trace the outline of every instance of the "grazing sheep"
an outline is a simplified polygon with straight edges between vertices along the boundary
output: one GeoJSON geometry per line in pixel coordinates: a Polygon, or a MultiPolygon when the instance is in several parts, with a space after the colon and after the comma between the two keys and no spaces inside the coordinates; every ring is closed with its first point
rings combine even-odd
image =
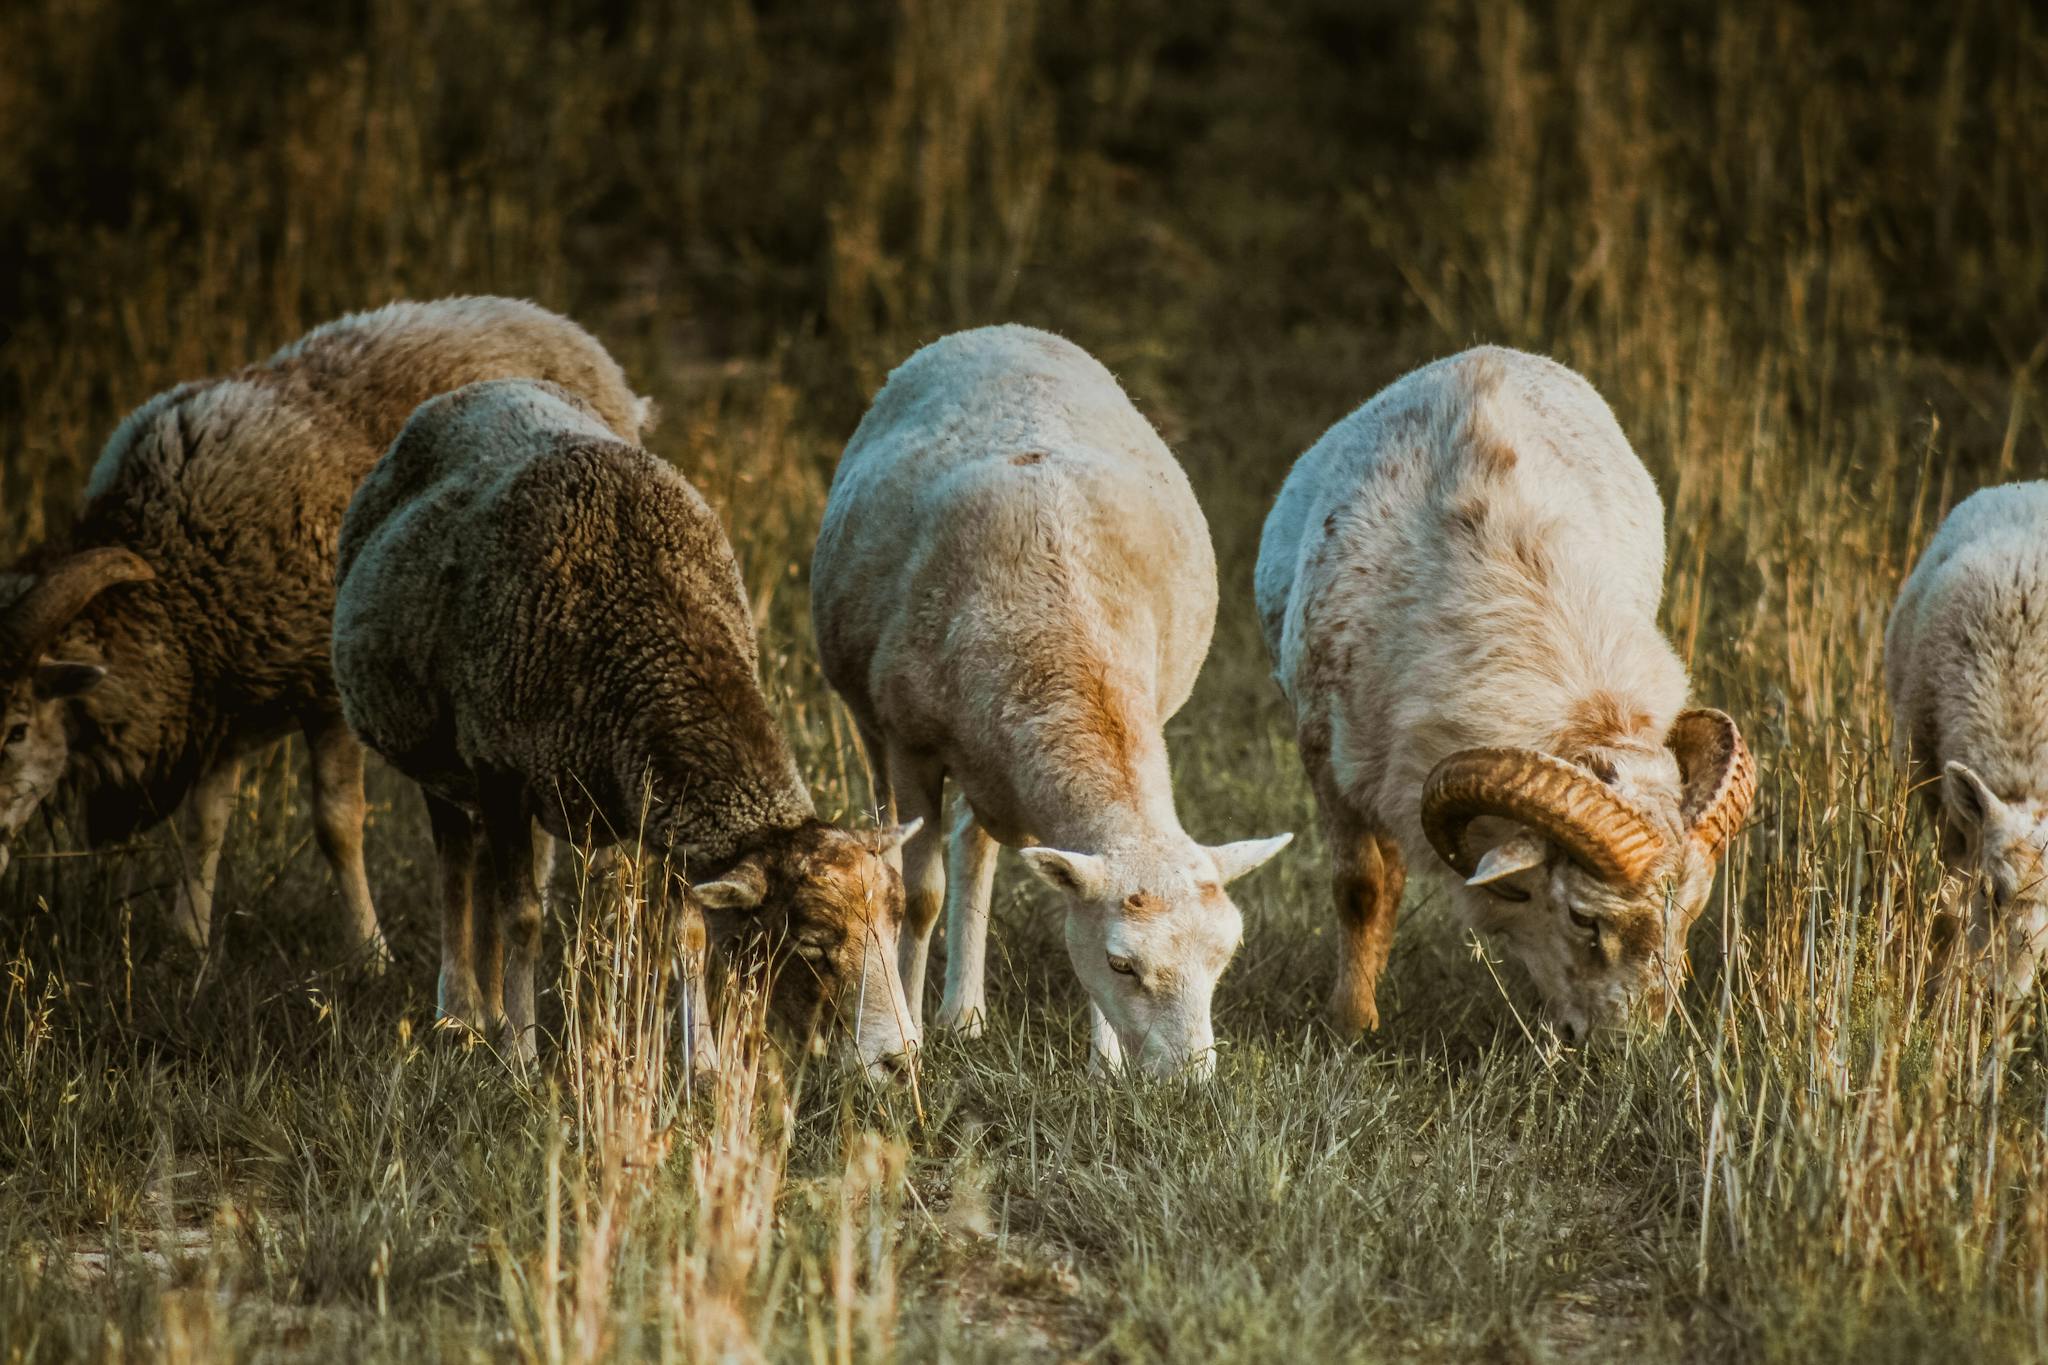
{"type": "Polygon", "coordinates": [[[1885,663],[1897,747],[1942,834],[1942,854],[1948,866],[1970,878],[1958,964],[1967,964],[2009,994],[2030,990],[2048,937],[2048,480],[1986,488],[1965,500],[1948,515],[1902,590],[1888,625],[1885,663]]]}
{"type": "Polygon", "coordinates": [[[1754,789],[1753,769],[1734,722],[1718,711],[1684,710],[1687,675],[1654,622],[1663,586],[1663,514],[1657,492],[1601,398],[1579,375],[1544,358],[1486,346],[1413,371],[1332,428],[1295,465],[1265,525],[1256,574],[1257,606],[1278,681],[1295,709],[1298,742],[1328,836],[1342,943],[1332,1017],[1346,1033],[1378,1025],[1375,988],[1390,945],[1408,858],[1431,846],[1465,879],[1453,897],[1467,924],[1506,937],[1567,1037],[1578,1038],[1641,1005],[1660,1020],[1685,966],[1685,936],[1707,897],[1720,851],[1744,820],[1754,789]]]}
{"type": "Polygon", "coordinates": [[[430,809],[445,898],[439,998],[443,1014],[493,1032],[515,1057],[534,1055],[533,977],[540,932],[532,827],[596,846],[630,838],[682,869],[718,943],[730,952],[769,941],[798,960],[776,974],[776,1008],[803,1025],[821,1010],[853,1015],[859,1059],[873,1071],[896,1070],[917,1041],[894,965],[902,883],[885,858],[909,830],[858,835],[821,822],[758,683],[756,638],[738,567],[714,513],[680,475],[619,436],[562,387],[504,380],[469,386],[423,405],[351,503],[341,533],[333,659],[346,717],[361,739],[422,786],[430,809]],[[471,887],[481,877],[488,911],[472,920],[471,887]]]}
{"type": "Polygon", "coordinates": [[[603,347],[572,322],[529,304],[497,297],[396,304],[325,324],[258,366],[162,392],[120,423],[93,470],[80,517],[63,544],[38,549],[0,578],[0,870],[12,839],[39,806],[54,797],[82,801],[86,839],[96,846],[151,826],[189,800],[192,814],[177,920],[198,944],[209,941],[215,873],[244,758],[297,728],[310,746],[316,837],[339,882],[353,936],[381,958],[382,944],[362,858],[362,751],[342,722],[327,660],[336,536],[348,498],[422,399],[477,379],[521,374],[557,380],[584,396],[618,434],[633,440],[648,415],[603,347]]]}
{"type": "Polygon", "coordinates": [[[940,1026],[978,1033],[982,1022],[989,901],[998,842],[1020,847],[1028,866],[1067,896],[1066,946],[1092,1001],[1095,1055],[1112,1068],[1129,1052],[1144,1071],[1212,1070],[1211,997],[1242,936],[1242,917],[1221,887],[1274,855],[1290,836],[1205,848],[1184,834],[1174,808],[1161,726],[1186,700],[1209,644],[1216,605],[1215,567],[1206,524],[1179,465],[1106,370],[1073,343],[1026,327],[1004,326],[959,333],[926,346],[894,371],[853,437],[835,475],[813,565],[814,620],[827,678],[851,707],[869,754],[881,803],[925,822],[904,848],[908,930],[902,941],[902,973],[913,1012],[920,1011],[928,941],[944,897],[950,945],[940,1026]],[[952,838],[950,879],[939,860],[941,802],[948,775],[963,797],[952,838]]]}

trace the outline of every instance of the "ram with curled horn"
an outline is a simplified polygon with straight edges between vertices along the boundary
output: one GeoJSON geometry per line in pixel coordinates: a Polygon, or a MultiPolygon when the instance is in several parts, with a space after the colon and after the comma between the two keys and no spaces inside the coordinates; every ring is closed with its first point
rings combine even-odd
{"type": "Polygon", "coordinates": [[[559,380],[594,405],[623,437],[636,438],[648,411],[602,346],[571,321],[514,299],[465,298],[393,305],[329,322],[261,363],[225,376],[177,386],[150,399],[119,423],[97,460],[63,553],[42,546],[0,577],[0,871],[5,869],[17,836],[39,808],[77,810],[88,844],[124,840],[182,809],[190,818],[179,839],[175,922],[198,945],[211,945],[216,874],[245,759],[294,731],[304,734],[311,760],[314,836],[336,875],[347,938],[372,961],[384,954],[363,860],[363,750],[343,721],[328,659],[338,525],[351,495],[421,401],[475,380],[518,375],[559,380]]]}
{"type": "Polygon", "coordinates": [[[1258,608],[1329,841],[1341,938],[1332,1016],[1346,1033],[1378,1025],[1377,995],[1411,856],[1455,872],[1454,905],[1466,924],[1500,938],[1529,973],[1566,1040],[1666,1014],[1685,969],[1685,940],[1752,805],[1756,769],[1735,721],[1720,710],[1685,709],[1688,677],[1656,623],[1664,566],[1662,501],[1606,405],[1582,377],[1542,357],[1483,347],[1413,371],[1331,429],[1294,467],[1266,524],[1257,571],[1258,608]]]}
{"type": "Polygon", "coordinates": [[[63,556],[41,571],[16,571],[0,577],[0,691],[0,873],[5,871],[12,851],[6,837],[21,826],[62,782],[76,718],[71,703],[99,686],[107,672],[93,657],[77,657],[79,650],[50,652],[110,588],[153,580],[155,573],[141,557],[121,547],[98,547],[63,556]]]}

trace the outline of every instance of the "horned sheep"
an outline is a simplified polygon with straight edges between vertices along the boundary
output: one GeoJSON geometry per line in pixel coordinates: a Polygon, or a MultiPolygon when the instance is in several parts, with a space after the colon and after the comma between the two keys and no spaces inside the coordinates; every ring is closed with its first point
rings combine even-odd
{"type": "Polygon", "coordinates": [[[621,438],[635,439],[648,414],[609,355],[576,324],[523,301],[484,297],[393,305],[328,323],[264,361],[222,378],[180,385],[154,397],[120,423],[92,471],[81,514],[63,542],[36,549],[0,579],[0,870],[14,837],[45,802],[82,803],[85,839],[98,846],[148,828],[184,804],[193,811],[176,918],[193,940],[208,942],[217,865],[244,758],[297,728],[310,746],[316,837],[340,884],[351,936],[379,956],[383,950],[363,860],[363,752],[343,723],[327,659],[336,539],[348,498],[423,399],[477,379],[523,374],[557,381],[582,395],[621,438]]]}
{"type": "Polygon", "coordinates": [[[1128,1055],[1146,1073],[1213,1069],[1211,996],[1242,935],[1242,916],[1222,887],[1273,856],[1290,836],[1204,848],[1185,833],[1174,808],[1162,725],[1187,699],[1210,642],[1218,591],[1208,529],[1181,467],[1104,367],[1072,342],[1023,326],[1000,326],[953,334],[924,347],[893,372],[849,443],[834,477],[812,567],[814,625],[827,678],[848,704],[867,748],[882,805],[925,822],[902,850],[908,899],[901,972],[913,1012],[920,1011],[930,935],[945,900],[949,943],[940,1026],[978,1033],[984,1017],[989,902],[999,843],[1018,848],[1030,869],[1065,895],[1065,945],[1090,999],[1095,1057],[1114,1068],[1128,1055]],[[960,794],[948,869],[941,864],[940,806],[949,776],[960,794]]]}
{"type": "Polygon", "coordinates": [[[1948,515],[1903,587],[1887,627],[1885,669],[1897,750],[1940,831],[1943,860],[1962,877],[1962,935],[1948,960],[2014,997],[2030,989],[2048,941],[2048,480],[1989,487],[1967,498],[1948,515]]]}
{"type": "Polygon", "coordinates": [[[1347,1033],[1378,1025],[1376,987],[1391,941],[1408,859],[1434,850],[1462,878],[1452,898],[1467,925],[1502,937],[1529,972],[1567,1040],[1642,1012],[1661,1019],[1684,969],[1686,934],[1705,903],[1722,849],[1743,822],[1754,790],[1753,766],[1733,720],[1719,711],[1685,709],[1688,676],[1656,624],[1664,562],[1662,502],[1607,406],[1584,378],[1546,358],[1485,346],[1412,371],[1332,428],[1295,464],[1265,524],[1256,572],[1257,607],[1331,849],[1341,945],[1332,1016],[1347,1033]]]}
{"type": "Polygon", "coordinates": [[[534,821],[553,836],[601,846],[626,838],[680,868],[719,948],[776,955],[775,1008],[805,1026],[821,1012],[853,1016],[859,1059],[877,1073],[900,1069],[918,1039],[895,972],[902,883],[885,858],[908,831],[850,832],[821,821],[757,679],[757,640],[738,566],[714,513],[682,476],[629,442],[562,387],[501,380],[469,386],[422,405],[352,502],[341,530],[334,664],[347,720],[368,744],[423,787],[431,813],[444,896],[440,1008],[526,1058],[535,1052],[533,980],[542,918],[534,874],[534,821]],[[489,888],[484,914],[471,914],[474,882],[489,888]]]}

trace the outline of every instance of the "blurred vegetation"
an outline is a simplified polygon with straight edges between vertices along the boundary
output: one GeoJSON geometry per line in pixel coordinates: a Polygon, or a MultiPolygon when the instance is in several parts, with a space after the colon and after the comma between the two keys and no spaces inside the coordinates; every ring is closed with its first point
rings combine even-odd
{"type": "Polygon", "coordinates": [[[2048,1351],[2048,1151],[2038,1018],[1915,996],[1937,870],[1892,769],[1878,657],[1891,594],[1943,511],[1976,486],[2048,470],[2048,21],[2019,0],[1857,6],[1582,0],[1253,0],[627,4],[18,0],[0,14],[0,552],[61,532],[98,447],[122,414],[167,384],[249,362],[334,314],[400,297],[479,291],[531,296],[590,325],[666,412],[652,438],[726,513],[764,626],[765,668],[824,804],[852,812],[866,797],[859,757],[810,651],[803,571],[835,455],[889,365],[946,330],[1004,318],[1054,327],[1104,358],[1187,463],[1217,540],[1225,604],[1202,687],[1168,732],[1188,827],[1212,840],[1296,827],[1305,837],[1241,896],[1253,929],[1218,998],[1224,1067],[1207,1093],[1094,1085],[1080,1071],[1086,1029],[1047,902],[1004,866],[987,1040],[934,1046],[918,1110],[791,1057],[739,1066],[719,1097],[676,1101],[631,994],[568,990],[637,930],[591,894],[565,897],[558,1087],[517,1088],[487,1062],[426,1039],[436,926],[415,798],[380,777],[372,872],[399,962],[381,981],[330,969],[329,902],[288,752],[253,772],[228,852],[226,953],[204,976],[162,923],[163,847],[27,860],[0,891],[0,1256],[0,1358],[296,1356],[789,1358],[1474,1359],[2038,1358],[2048,1351]],[[1529,1046],[1519,984],[1458,941],[1419,877],[1381,1002],[1387,1029],[1355,1050],[1330,1045],[1316,1019],[1329,978],[1322,850],[1248,600],[1259,523],[1291,460],[1336,418],[1417,363],[1484,339],[1555,353],[1602,388],[1664,491],[1671,519],[1667,620],[1705,700],[1739,714],[1766,770],[1761,806],[1698,933],[1685,1021],[1621,1057],[1586,1059],[1529,1046]]]}

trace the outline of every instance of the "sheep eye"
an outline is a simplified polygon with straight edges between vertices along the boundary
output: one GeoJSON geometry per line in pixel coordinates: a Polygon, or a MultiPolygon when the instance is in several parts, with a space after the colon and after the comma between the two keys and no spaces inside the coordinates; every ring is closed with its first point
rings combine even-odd
{"type": "Polygon", "coordinates": [[[1567,913],[1573,925],[1588,933],[1593,944],[1597,947],[1599,922],[1596,917],[1584,914],[1574,909],[1568,909],[1567,913]]]}
{"type": "Polygon", "coordinates": [[[821,962],[826,959],[833,944],[823,936],[811,936],[797,939],[794,945],[794,952],[801,958],[810,962],[821,962]]]}
{"type": "Polygon", "coordinates": [[[1108,956],[1108,964],[1111,970],[1122,975],[1137,976],[1137,970],[1133,961],[1128,957],[1112,954],[1108,956]]]}
{"type": "Polygon", "coordinates": [[[28,736],[28,726],[26,722],[19,722],[9,729],[5,741],[6,745],[12,745],[21,742],[28,736]]]}

